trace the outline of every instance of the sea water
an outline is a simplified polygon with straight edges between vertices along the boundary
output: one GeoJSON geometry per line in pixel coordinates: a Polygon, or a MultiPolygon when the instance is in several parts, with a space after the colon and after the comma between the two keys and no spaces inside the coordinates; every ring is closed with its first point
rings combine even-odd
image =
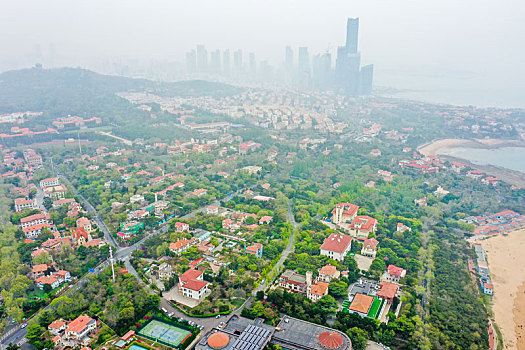
{"type": "Polygon", "coordinates": [[[518,171],[523,172],[525,178],[525,147],[504,147],[492,149],[470,148],[456,147],[458,148],[449,148],[438,151],[440,154],[453,156],[454,157],[464,159],[475,164],[484,165],[492,165],[518,171]]]}

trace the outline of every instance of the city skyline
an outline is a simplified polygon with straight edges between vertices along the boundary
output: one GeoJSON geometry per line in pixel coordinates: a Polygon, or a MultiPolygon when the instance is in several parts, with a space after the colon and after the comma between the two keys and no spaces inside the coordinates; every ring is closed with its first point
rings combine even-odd
{"type": "Polygon", "coordinates": [[[185,4],[183,12],[176,2],[156,0],[152,3],[134,0],[106,3],[99,0],[83,3],[54,0],[46,4],[33,0],[3,4],[0,13],[0,29],[13,34],[0,37],[0,71],[30,67],[40,62],[45,67],[81,67],[109,74],[120,74],[164,80],[181,80],[180,74],[164,73],[185,70],[185,53],[197,44],[204,44],[210,52],[222,48],[230,48],[230,60],[233,61],[233,51],[254,52],[257,59],[271,66],[281,62],[283,47],[291,45],[295,48],[308,45],[311,54],[329,52],[334,60],[337,56],[337,46],[345,43],[345,22],[347,17],[359,17],[363,20],[360,30],[361,65],[375,64],[374,84],[403,91],[403,96],[433,101],[488,106],[523,106],[522,92],[525,73],[525,52],[519,44],[524,24],[521,18],[525,5],[514,0],[504,0],[497,2],[466,0],[460,3],[450,0],[421,3],[413,0],[403,0],[393,3],[377,0],[346,2],[338,0],[328,3],[306,0],[299,11],[291,2],[252,3],[229,0],[219,3],[208,1],[185,4]],[[97,11],[100,5],[104,12],[97,11]]]}
{"type": "Polygon", "coordinates": [[[337,48],[337,57],[333,62],[331,52],[317,53],[310,53],[308,46],[299,46],[296,51],[290,46],[286,46],[282,62],[274,66],[263,60],[257,62],[255,53],[251,52],[244,53],[240,48],[235,53],[233,68],[230,66],[229,55],[229,49],[217,49],[209,53],[205,46],[201,44],[186,53],[186,73],[191,78],[196,75],[208,75],[212,77],[230,78],[245,81],[272,82],[301,90],[323,90],[340,91],[352,96],[372,94],[374,64],[369,64],[361,67],[361,55],[358,50],[359,30],[359,18],[348,18],[347,23],[345,44],[337,48]],[[274,72],[279,73],[273,77],[274,72]],[[247,60],[243,60],[246,55],[247,60]]]}

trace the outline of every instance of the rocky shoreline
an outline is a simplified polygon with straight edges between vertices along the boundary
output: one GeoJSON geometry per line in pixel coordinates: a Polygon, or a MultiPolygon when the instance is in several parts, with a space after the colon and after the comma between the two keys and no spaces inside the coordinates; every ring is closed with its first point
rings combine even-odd
{"type": "Polygon", "coordinates": [[[471,162],[465,159],[443,154],[439,151],[446,149],[451,149],[461,147],[484,149],[495,149],[505,147],[525,147],[525,142],[518,140],[486,139],[482,140],[472,139],[445,139],[443,140],[438,140],[429,144],[426,144],[417,149],[424,155],[439,155],[439,157],[446,160],[460,162],[465,164],[471,168],[482,171],[487,174],[495,177],[507,183],[520,188],[525,188],[525,173],[493,165],[482,165],[471,162]]]}

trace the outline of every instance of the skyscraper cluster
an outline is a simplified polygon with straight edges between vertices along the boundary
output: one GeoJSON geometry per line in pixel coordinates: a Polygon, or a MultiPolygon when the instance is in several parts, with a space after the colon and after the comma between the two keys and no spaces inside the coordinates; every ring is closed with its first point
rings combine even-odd
{"type": "Polygon", "coordinates": [[[240,79],[248,78],[255,79],[257,72],[257,63],[254,53],[249,53],[247,62],[244,58],[242,50],[233,51],[233,59],[231,59],[230,49],[222,50],[215,50],[208,53],[207,49],[202,45],[197,45],[196,49],[194,49],[186,53],[186,71],[190,74],[204,74],[218,77],[221,76],[229,78],[240,79]]]}
{"type": "Polygon", "coordinates": [[[333,90],[342,91],[351,96],[371,94],[372,90],[373,70],[373,65],[368,65],[361,67],[360,62],[361,58],[358,47],[359,18],[349,18],[347,22],[347,32],[345,45],[338,48],[335,69],[332,68],[332,58],[329,52],[314,55],[310,63],[308,48],[302,46],[298,50],[298,54],[297,67],[294,66],[293,59],[294,52],[291,47],[286,47],[285,52],[285,68],[288,78],[294,85],[300,89],[305,89],[310,88],[324,90],[333,90]]]}
{"type": "Polygon", "coordinates": [[[284,63],[281,67],[275,68],[266,61],[257,62],[255,54],[250,52],[246,57],[241,49],[234,51],[232,59],[230,57],[230,50],[215,50],[209,54],[204,46],[200,45],[186,54],[186,73],[218,77],[222,77],[228,80],[282,84],[302,90],[326,90],[343,92],[352,96],[372,94],[373,65],[368,65],[361,67],[361,58],[358,46],[359,18],[348,18],[347,25],[346,42],[344,46],[338,47],[335,68],[332,63],[332,54],[328,52],[311,56],[307,47],[298,47],[296,60],[294,51],[289,45],[285,49],[285,58],[284,63]]]}

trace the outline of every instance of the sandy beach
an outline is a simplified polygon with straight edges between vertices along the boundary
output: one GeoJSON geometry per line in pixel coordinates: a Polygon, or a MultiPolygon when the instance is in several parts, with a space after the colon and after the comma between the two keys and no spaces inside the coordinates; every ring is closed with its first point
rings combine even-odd
{"type": "Polygon", "coordinates": [[[520,188],[525,188],[525,176],[522,172],[493,165],[486,165],[476,164],[464,159],[448,155],[447,151],[458,147],[492,149],[503,147],[525,147],[525,142],[518,140],[488,139],[442,139],[423,146],[419,148],[419,152],[425,155],[439,155],[440,158],[451,161],[455,161],[463,163],[473,169],[479,170],[489,175],[492,175],[505,182],[520,188]]]}
{"type": "Polygon", "coordinates": [[[419,152],[426,156],[431,155],[440,155],[440,150],[460,147],[477,148],[492,149],[502,147],[522,146],[525,147],[525,142],[518,140],[492,139],[442,139],[431,143],[419,148],[419,152]]]}
{"type": "Polygon", "coordinates": [[[489,269],[494,287],[494,294],[492,307],[495,321],[501,331],[503,337],[504,349],[512,349],[525,350],[525,266],[522,262],[523,253],[525,250],[525,229],[512,232],[507,236],[500,235],[484,240],[479,241],[486,251],[489,269]]]}

